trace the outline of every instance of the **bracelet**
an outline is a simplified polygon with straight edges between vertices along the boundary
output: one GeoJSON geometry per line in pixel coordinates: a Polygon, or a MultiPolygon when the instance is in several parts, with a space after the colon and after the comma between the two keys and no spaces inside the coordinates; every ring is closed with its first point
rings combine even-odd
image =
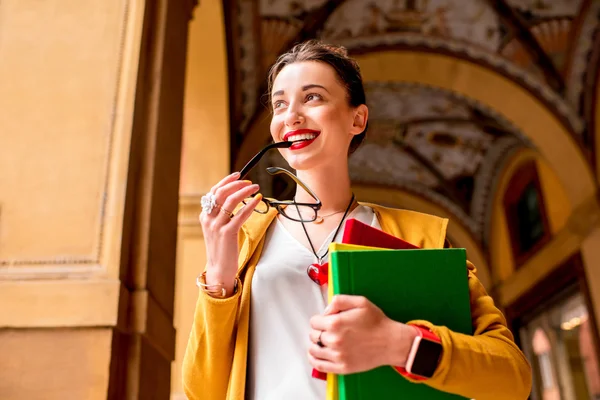
{"type": "MultiPolygon", "coordinates": [[[[227,293],[223,283],[213,284],[212,285],[206,284],[206,270],[196,278],[196,285],[205,292],[210,295],[217,298],[223,298],[227,297],[227,293]]],[[[238,283],[238,279],[236,278],[234,283],[233,294],[237,292],[238,283]]]]}

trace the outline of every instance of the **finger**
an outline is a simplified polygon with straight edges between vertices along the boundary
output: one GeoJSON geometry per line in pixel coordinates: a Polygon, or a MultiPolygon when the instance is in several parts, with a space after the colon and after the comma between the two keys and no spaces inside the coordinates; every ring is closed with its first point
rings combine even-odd
{"type": "Polygon", "coordinates": [[[332,298],[332,300],[325,310],[325,314],[329,315],[357,308],[367,307],[369,301],[365,297],[361,296],[343,295],[337,295],[332,298]]]}
{"type": "MultiPolygon", "coordinates": [[[[241,189],[229,196],[227,198],[221,207],[221,209],[233,213],[233,212],[243,200],[247,198],[258,190],[260,185],[254,184],[247,187],[241,189]]],[[[220,214],[217,218],[223,223],[227,223],[234,217],[224,212],[220,212],[220,214]]],[[[248,202],[253,202],[256,201],[256,197],[248,202]]],[[[257,203],[253,205],[252,210],[255,208],[257,203]]],[[[262,195],[259,200],[262,199],[262,195]]]]}
{"type": "Polygon", "coordinates": [[[319,336],[321,336],[321,341],[322,339],[322,331],[324,334],[324,331],[313,329],[311,329],[309,333],[309,338],[311,342],[312,343],[317,344],[319,340],[319,336]]]}
{"type": "Polygon", "coordinates": [[[215,185],[211,188],[210,192],[214,194],[216,191],[218,189],[224,185],[230,182],[237,180],[239,177],[239,172],[235,172],[225,177],[215,185]]]}
{"type": "Polygon", "coordinates": [[[250,200],[250,196],[259,191],[261,187],[257,184],[253,184],[243,188],[233,193],[226,198],[221,206],[225,208],[230,211],[234,211],[243,200],[248,199],[247,204],[250,200]]]}
{"type": "Polygon", "coordinates": [[[263,197],[262,194],[259,194],[253,198],[246,203],[231,219],[232,223],[239,228],[245,223],[252,214],[254,210],[261,201],[263,197]]]}
{"type": "Polygon", "coordinates": [[[340,374],[342,370],[340,366],[333,362],[326,360],[321,360],[316,358],[309,353],[308,356],[310,364],[317,370],[321,372],[328,373],[340,374]]]}
{"type": "Polygon", "coordinates": [[[325,331],[328,325],[328,316],[318,315],[314,315],[310,320],[310,325],[313,330],[318,332],[323,331],[325,331]]]}
{"type": "Polygon", "coordinates": [[[318,360],[324,361],[328,361],[334,363],[336,362],[336,352],[326,347],[321,347],[315,344],[310,344],[308,350],[309,354],[318,360]]]}
{"type": "Polygon", "coordinates": [[[228,197],[240,190],[244,188],[252,185],[252,182],[248,180],[241,181],[237,180],[236,181],[230,182],[218,188],[214,193],[216,198],[217,204],[221,205],[224,204],[228,197]]]}
{"type": "Polygon", "coordinates": [[[201,213],[200,218],[201,223],[204,225],[210,222],[213,224],[213,227],[221,226],[228,223],[231,216],[227,213],[222,210],[233,212],[242,199],[259,190],[259,185],[255,184],[247,185],[244,181],[232,182],[228,189],[223,188],[218,190],[220,195],[224,194],[223,189],[228,191],[241,185],[243,187],[230,196],[225,198],[224,204],[217,201],[217,213],[206,214],[205,212],[201,213]]]}

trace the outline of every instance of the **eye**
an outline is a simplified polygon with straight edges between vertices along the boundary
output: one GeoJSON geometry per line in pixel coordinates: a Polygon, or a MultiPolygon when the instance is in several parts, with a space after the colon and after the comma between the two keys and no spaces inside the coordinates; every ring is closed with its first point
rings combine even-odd
{"type": "Polygon", "coordinates": [[[281,100],[274,102],[273,105],[273,109],[276,110],[282,108],[282,107],[284,104],[285,103],[281,100]]]}
{"type": "Polygon", "coordinates": [[[317,100],[323,99],[321,98],[323,97],[319,94],[315,93],[311,93],[306,96],[306,101],[317,100]]]}

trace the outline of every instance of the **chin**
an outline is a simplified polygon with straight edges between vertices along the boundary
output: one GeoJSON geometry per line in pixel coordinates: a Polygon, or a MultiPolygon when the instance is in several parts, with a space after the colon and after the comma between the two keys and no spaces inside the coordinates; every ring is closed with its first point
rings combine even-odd
{"type": "Polygon", "coordinates": [[[315,155],[311,155],[305,154],[307,155],[291,155],[287,157],[284,157],[287,162],[291,168],[297,171],[308,170],[315,168],[319,164],[318,159],[315,155]]]}

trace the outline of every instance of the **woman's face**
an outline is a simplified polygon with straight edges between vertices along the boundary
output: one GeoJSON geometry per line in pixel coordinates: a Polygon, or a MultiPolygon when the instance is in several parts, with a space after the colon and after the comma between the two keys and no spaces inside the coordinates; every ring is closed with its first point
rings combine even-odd
{"type": "Polygon", "coordinates": [[[347,92],[338,79],[336,73],[332,67],[324,63],[311,61],[290,64],[283,68],[273,82],[271,101],[273,113],[270,129],[274,142],[295,141],[294,145],[288,149],[280,150],[283,156],[293,169],[306,170],[325,163],[329,163],[338,157],[347,158],[348,148],[353,137],[364,130],[368,111],[365,105],[354,108],[349,105],[347,92]]]}

